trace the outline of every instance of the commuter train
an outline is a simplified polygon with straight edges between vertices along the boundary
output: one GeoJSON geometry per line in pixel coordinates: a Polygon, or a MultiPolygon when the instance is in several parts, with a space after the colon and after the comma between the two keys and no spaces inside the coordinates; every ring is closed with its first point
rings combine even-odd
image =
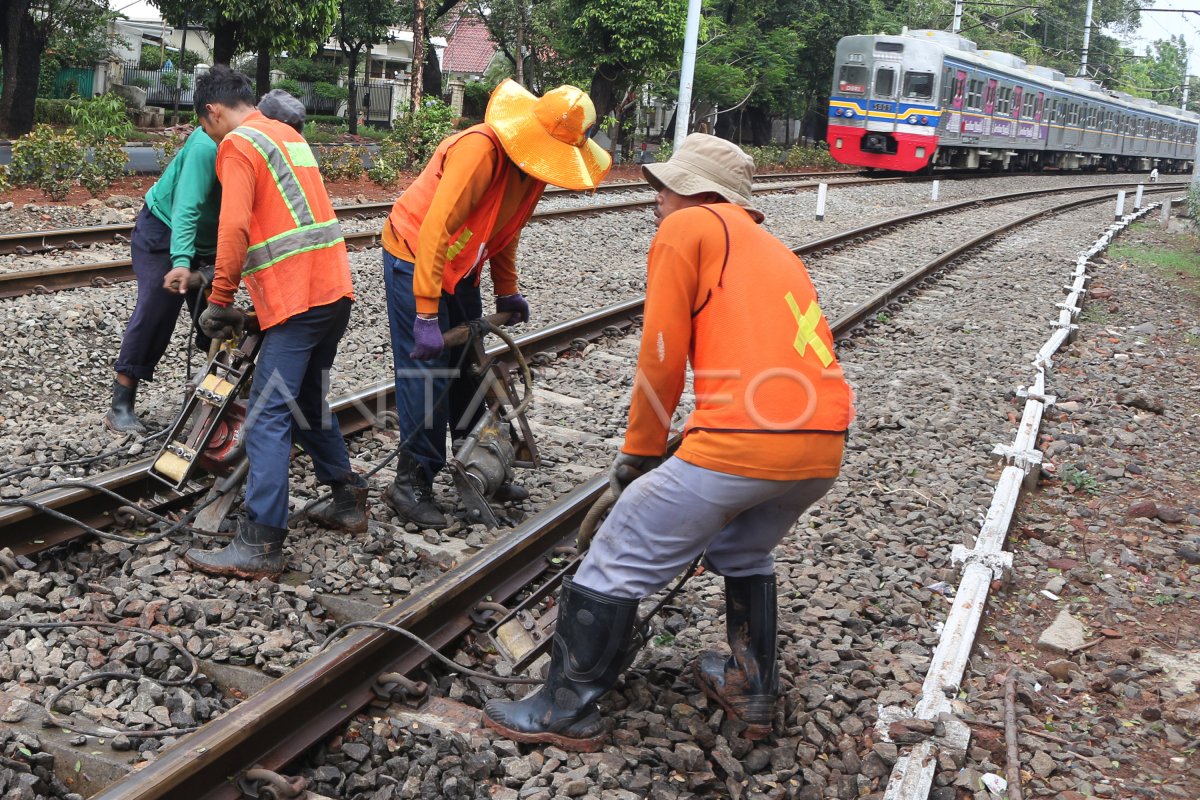
{"type": "Polygon", "coordinates": [[[833,157],[843,164],[914,172],[934,166],[1001,169],[1082,169],[1183,171],[1192,168],[1199,115],[1106,89],[1085,78],[1068,78],[1058,71],[1030,64],[1008,53],[978,50],[974,42],[945,31],[919,30],[897,35],[861,35],[845,37],[838,42],[826,137],[833,157]]]}

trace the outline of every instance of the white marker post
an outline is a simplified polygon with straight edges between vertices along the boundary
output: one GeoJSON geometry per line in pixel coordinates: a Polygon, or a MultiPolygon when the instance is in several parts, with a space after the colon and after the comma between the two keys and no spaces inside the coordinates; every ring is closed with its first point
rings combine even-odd
{"type": "Polygon", "coordinates": [[[938,201],[939,197],[940,181],[935,179],[932,183],[931,201],[938,201]]]}
{"type": "Polygon", "coordinates": [[[1161,227],[1165,229],[1169,227],[1171,212],[1172,200],[1168,198],[1163,201],[1162,206],[1161,227]]]}
{"type": "Polygon", "coordinates": [[[1139,184],[1136,190],[1134,206],[1134,211],[1140,211],[1142,207],[1144,184],[1139,184]]]}
{"type": "Polygon", "coordinates": [[[824,221],[827,189],[827,183],[820,183],[818,186],[815,220],[819,222],[824,221]]]}
{"type": "Polygon", "coordinates": [[[1119,190],[1117,194],[1115,213],[1115,220],[1120,221],[1124,215],[1125,200],[1126,192],[1123,190],[1119,190]]]}

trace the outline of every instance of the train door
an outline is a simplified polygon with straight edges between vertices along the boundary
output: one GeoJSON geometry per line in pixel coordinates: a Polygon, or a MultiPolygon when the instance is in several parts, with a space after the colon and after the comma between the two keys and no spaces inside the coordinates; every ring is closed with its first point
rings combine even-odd
{"type": "Polygon", "coordinates": [[[940,103],[942,115],[939,125],[939,136],[945,139],[960,139],[962,127],[962,118],[961,114],[966,81],[966,72],[948,67],[943,72],[943,82],[940,103]]]}
{"type": "Polygon", "coordinates": [[[1065,111],[1063,123],[1063,144],[1070,146],[1076,146],[1080,143],[1081,127],[1080,104],[1068,98],[1063,98],[1060,105],[1065,111]]]}
{"type": "Polygon", "coordinates": [[[869,129],[878,131],[883,130],[894,131],[896,127],[896,116],[898,112],[898,105],[896,101],[897,89],[897,69],[891,65],[881,65],[876,68],[869,105],[868,125],[869,129]]]}
{"type": "Polygon", "coordinates": [[[1022,106],[1024,95],[1023,87],[1017,85],[1013,90],[1011,109],[1010,136],[1010,143],[1016,143],[1018,139],[1022,106]]]}
{"type": "Polygon", "coordinates": [[[1047,138],[1043,124],[1043,116],[1045,104],[1045,96],[1044,92],[1038,92],[1035,103],[1034,112],[1034,134],[1039,143],[1044,143],[1047,138]]]}
{"type": "Polygon", "coordinates": [[[997,83],[997,79],[989,79],[987,85],[985,97],[984,112],[985,116],[983,122],[983,136],[990,137],[992,130],[992,116],[995,110],[997,83]]]}

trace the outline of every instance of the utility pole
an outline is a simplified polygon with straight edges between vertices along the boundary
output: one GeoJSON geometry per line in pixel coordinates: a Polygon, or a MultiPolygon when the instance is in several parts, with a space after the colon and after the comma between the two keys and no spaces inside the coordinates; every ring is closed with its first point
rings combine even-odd
{"type": "Polygon", "coordinates": [[[1183,90],[1181,109],[1186,111],[1190,92],[1190,75],[1185,77],[1185,82],[1183,90]]]}
{"type": "Polygon", "coordinates": [[[1090,42],[1090,37],[1093,20],[1093,8],[1094,0],[1088,0],[1086,13],[1084,37],[1080,69],[1078,73],[1080,77],[1088,77],[1086,72],[1090,42]]]}
{"type": "MultiPolygon", "coordinates": [[[[176,82],[174,98],[174,107],[172,117],[172,125],[179,125],[179,110],[182,88],[182,73],[184,68],[188,28],[188,19],[185,18],[179,53],[179,62],[176,68],[176,82]]],[[[1186,94],[1185,96],[1185,106],[1186,104],[1186,94]]]]}
{"type": "Polygon", "coordinates": [[[952,27],[952,33],[958,33],[961,29],[962,18],[964,9],[964,0],[955,0],[954,13],[952,27]]]}
{"type": "Polygon", "coordinates": [[[676,113],[676,123],[674,135],[673,152],[679,152],[690,126],[690,112],[701,5],[701,0],[689,0],[686,22],[683,58],[682,62],[678,103],[676,113]]]}
{"type": "Polygon", "coordinates": [[[424,53],[424,44],[423,37],[425,10],[425,0],[415,0],[415,5],[412,53],[413,53],[412,70],[412,81],[411,92],[413,113],[419,112],[422,96],[424,53]]]}

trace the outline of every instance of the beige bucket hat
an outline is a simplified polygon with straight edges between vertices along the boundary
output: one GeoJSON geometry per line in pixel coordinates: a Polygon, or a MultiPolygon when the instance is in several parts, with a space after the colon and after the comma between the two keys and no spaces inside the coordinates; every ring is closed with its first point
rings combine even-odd
{"type": "Polygon", "coordinates": [[[729,202],[741,206],[760,224],[765,216],[751,204],[754,160],[734,143],[708,134],[694,133],[687,136],[679,150],[666,163],[643,165],[642,172],[648,183],[657,190],[664,187],[680,195],[688,196],[713,192],[729,202]]]}

